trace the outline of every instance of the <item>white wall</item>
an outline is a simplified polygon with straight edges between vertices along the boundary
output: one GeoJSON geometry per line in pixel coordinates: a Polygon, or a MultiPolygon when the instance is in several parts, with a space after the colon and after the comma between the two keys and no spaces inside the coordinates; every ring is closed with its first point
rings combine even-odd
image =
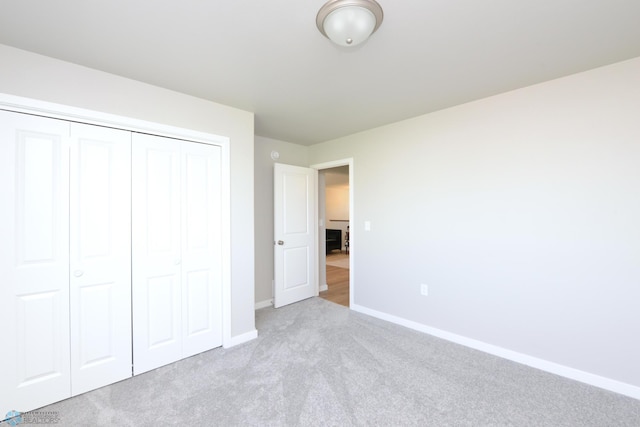
{"type": "Polygon", "coordinates": [[[474,102],[310,147],[310,164],[354,157],[355,218],[352,227],[357,233],[355,304],[359,307],[560,365],[630,386],[630,393],[640,397],[640,209],[640,58],[631,60],[474,102]],[[419,283],[429,284],[429,297],[420,296],[419,283]],[[371,232],[364,232],[363,223],[371,220],[371,232]]]}
{"type": "Polygon", "coordinates": [[[233,338],[255,334],[254,309],[254,260],[253,137],[253,114],[247,112],[98,71],[16,49],[0,44],[0,93],[15,95],[159,123],[230,137],[231,177],[231,239],[232,245],[231,264],[232,317],[231,332],[233,338]]]}
{"type": "Polygon", "coordinates": [[[308,147],[272,139],[256,136],[255,141],[255,231],[255,301],[259,307],[265,305],[273,299],[273,292],[272,281],[274,277],[274,199],[273,188],[274,162],[298,166],[308,166],[308,147]],[[281,157],[275,162],[271,157],[271,151],[277,151],[281,157]]]}

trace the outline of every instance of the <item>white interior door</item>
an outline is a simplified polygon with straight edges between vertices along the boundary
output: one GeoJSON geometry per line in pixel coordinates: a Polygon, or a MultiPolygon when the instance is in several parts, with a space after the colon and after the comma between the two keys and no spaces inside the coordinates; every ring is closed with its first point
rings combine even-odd
{"type": "Polygon", "coordinates": [[[127,378],[131,376],[131,186],[131,133],[127,131],[73,123],[71,128],[70,223],[70,266],[71,372],[72,396],[127,378]]]}
{"type": "Polygon", "coordinates": [[[132,138],[132,274],[134,374],[138,374],[178,360],[181,356],[181,243],[180,230],[181,226],[180,167],[180,141],[155,136],[133,133],[132,138]]]}
{"type": "Polygon", "coordinates": [[[275,274],[274,307],[279,307],[318,295],[317,272],[317,207],[317,170],[281,164],[275,164],[274,173],[274,246],[275,274]]]}
{"type": "Polygon", "coordinates": [[[27,411],[70,397],[69,299],[69,124],[63,121],[0,111],[0,182],[2,207],[0,211],[0,286],[2,345],[0,353],[0,417],[10,410],[27,411]]]}
{"type": "Polygon", "coordinates": [[[181,247],[182,257],[182,332],[183,346],[182,357],[187,357],[218,346],[222,345],[222,317],[221,224],[221,148],[213,145],[183,142],[181,147],[182,207],[181,247]]]}

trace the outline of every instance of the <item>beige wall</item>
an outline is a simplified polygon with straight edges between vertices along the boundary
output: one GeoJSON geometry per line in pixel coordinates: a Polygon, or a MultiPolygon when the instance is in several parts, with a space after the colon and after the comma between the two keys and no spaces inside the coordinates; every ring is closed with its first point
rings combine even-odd
{"type": "Polygon", "coordinates": [[[344,221],[349,219],[349,186],[339,185],[341,186],[327,186],[325,190],[326,200],[325,199],[326,228],[331,229],[342,230],[342,250],[344,250],[345,236],[349,223],[344,221]]]}
{"type": "Polygon", "coordinates": [[[124,78],[16,49],[0,44],[0,93],[25,97],[154,122],[230,137],[231,177],[231,235],[232,247],[231,260],[232,338],[255,332],[254,311],[254,241],[253,154],[254,142],[252,113],[228,107],[124,78]]]}
{"type": "Polygon", "coordinates": [[[310,165],[350,157],[354,158],[354,237],[355,307],[399,319],[491,348],[543,361],[595,383],[615,384],[640,397],[640,352],[638,303],[640,290],[640,58],[559,79],[312,146],[309,150],[310,165]],[[420,296],[420,283],[429,284],[429,297],[420,296]],[[371,231],[364,231],[364,221],[371,221],[371,231]]]}

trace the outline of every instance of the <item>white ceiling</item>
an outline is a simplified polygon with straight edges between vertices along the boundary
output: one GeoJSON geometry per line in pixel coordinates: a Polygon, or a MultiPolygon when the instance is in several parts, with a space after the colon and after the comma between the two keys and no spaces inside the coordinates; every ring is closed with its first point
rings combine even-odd
{"type": "Polygon", "coordinates": [[[640,56],[640,0],[379,0],[386,14],[381,28],[365,44],[350,49],[336,47],[318,32],[314,19],[324,0],[0,0],[0,43],[68,61],[254,112],[256,134],[293,143],[309,145],[506,91],[634,57],[640,56]]]}

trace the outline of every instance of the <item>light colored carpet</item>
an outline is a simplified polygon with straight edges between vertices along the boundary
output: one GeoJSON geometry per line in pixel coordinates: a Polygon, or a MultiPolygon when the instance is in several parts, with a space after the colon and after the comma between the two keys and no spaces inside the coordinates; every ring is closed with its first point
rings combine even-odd
{"type": "Polygon", "coordinates": [[[345,254],[329,254],[326,258],[326,264],[329,265],[337,267],[349,269],[349,255],[345,254]]]}
{"type": "Polygon", "coordinates": [[[259,336],[256,340],[227,350],[216,349],[130,379],[42,409],[46,411],[58,411],[63,426],[145,426],[168,425],[204,426],[599,426],[640,426],[640,401],[619,395],[533,369],[354,312],[318,297],[278,309],[268,308],[255,312],[259,336]]]}

